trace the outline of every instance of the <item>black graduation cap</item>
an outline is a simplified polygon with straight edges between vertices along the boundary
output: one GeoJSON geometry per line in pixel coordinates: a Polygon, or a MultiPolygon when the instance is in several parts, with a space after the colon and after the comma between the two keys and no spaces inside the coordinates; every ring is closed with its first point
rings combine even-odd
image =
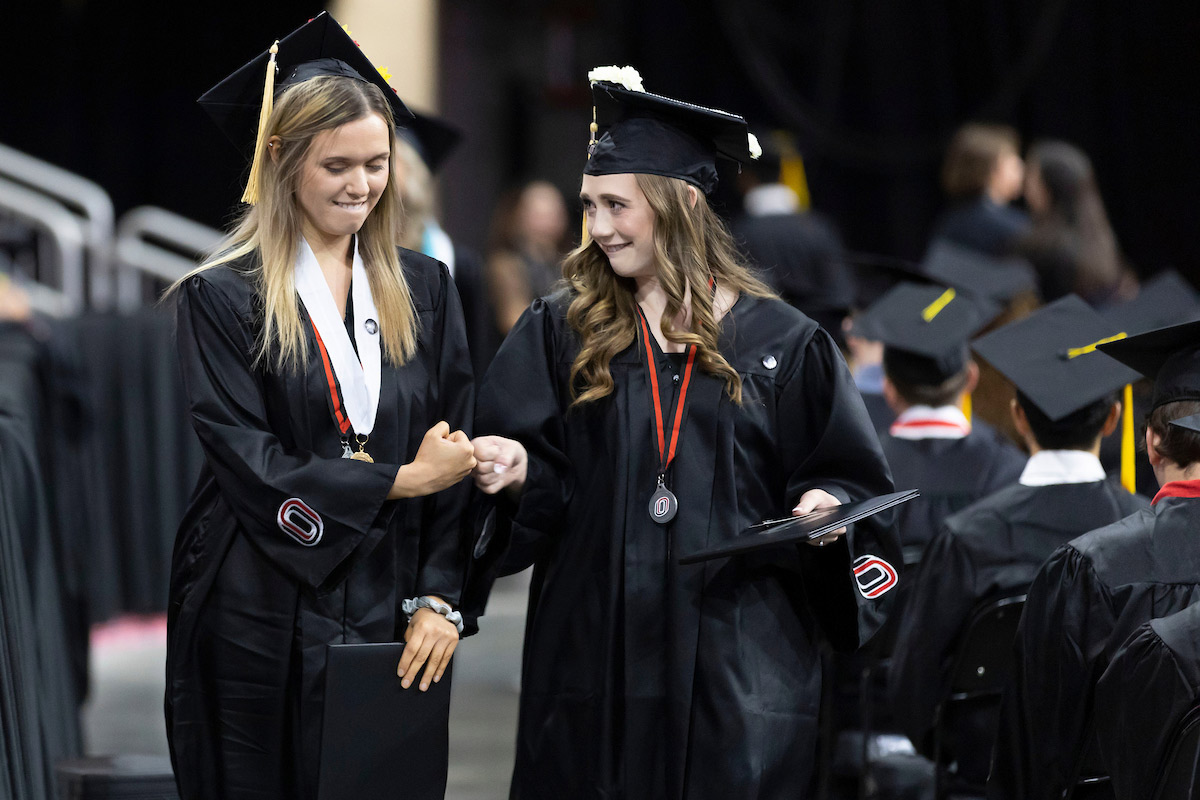
{"type": "Polygon", "coordinates": [[[882,254],[850,251],[844,254],[844,263],[850,266],[854,274],[856,291],[855,301],[857,308],[864,309],[872,305],[889,290],[900,282],[929,284],[937,282],[922,272],[919,263],[898,257],[882,254]]]}
{"type": "Polygon", "coordinates": [[[996,317],[1000,309],[990,301],[954,289],[933,285],[926,286],[905,282],[895,286],[854,321],[857,335],[884,342],[885,348],[885,363],[889,372],[902,371],[897,377],[907,382],[923,385],[937,385],[961,371],[967,363],[967,340],[996,317]]]}
{"type": "Polygon", "coordinates": [[[974,341],[971,347],[1007,378],[1050,420],[1057,421],[1139,379],[1138,373],[1096,349],[1097,343],[1121,334],[1078,296],[1068,295],[1040,309],[1028,317],[998,329],[974,341]]]}
{"type": "MultiPolygon", "coordinates": [[[[271,106],[264,102],[267,96],[276,95],[290,86],[321,75],[342,75],[374,84],[382,90],[388,101],[397,125],[413,116],[386,79],[333,17],[326,12],[322,12],[227,77],[200,97],[198,102],[239,150],[257,142],[260,119],[264,119],[271,106]],[[275,49],[275,68],[268,77],[268,67],[275,49]]],[[[261,157],[256,148],[255,159],[261,157]]],[[[247,194],[253,195],[248,185],[247,194]]]]}
{"type": "Polygon", "coordinates": [[[984,297],[1003,306],[1017,296],[1025,292],[1036,291],[1037,285],[1036,273],[1028,262],[1019,258],[998,258],[967,248],[944,239],[938,239],[931,244],[920,266],[922,272],[927,276],[948,286],[984,297]]]}
{"type": "Polygon", "coordinates": [[[1174,420],[1172,420],[1169,424],[1195,432],[1200,433],[1200,413],[1174,420]]]}
{"type": "Polygon", "coordinates": [[[461,131],[444,120],[425,113],[412,112],[412,119],[398,122],[397,135],[412,146],[431,172],[435,173],[448,156],[457,146],[463,137],[461,131]]]}
{"type": "Polygon", "coordinates": [[[1141,285],[1137,296],[1130,301],[1104,309],[1100,312],[1118,330],[1137,333],[1200,318],[1200,297],[1195,288],[1174,270],[1165,270],[1141,285]]]}
{"type": "Polygon", "coordinates": [[[1151,410],[1169,402],[1181,400],[1200,400],[1200,319],[1158,329],[1099,345],[1099,349],[1154,381],[1151,410]]]}
{"type": "Polygon", "coordinates": [[[589,159],[583,173],[591,175],[634,173],[661,175],[685,180],[709,194],[717,184],[716,158],[723,157],[743,164],[752,158],[748,128],[744,117],[722,111],[703,107],[643,91],[633,90],[607,80],[592,80],[592,91],[596,126],[602,135],[589,146],[589,159]]]}

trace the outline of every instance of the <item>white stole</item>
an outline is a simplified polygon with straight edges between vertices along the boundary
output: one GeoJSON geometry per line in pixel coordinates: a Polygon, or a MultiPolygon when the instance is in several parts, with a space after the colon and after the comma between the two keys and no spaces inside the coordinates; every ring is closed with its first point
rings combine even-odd
{"type": "Polygon", "coordinates": [[[334,299],[311,246],[301,237],[295,272],[296,289],[324,344],[340,386],[345,409],[356,435],[369,435],[373,429],[378,406],[381,380],[381,347],[377,309],[372,297],[368,278],[355,238],[351,290],[353,306],[356,353],[334,299]]]}

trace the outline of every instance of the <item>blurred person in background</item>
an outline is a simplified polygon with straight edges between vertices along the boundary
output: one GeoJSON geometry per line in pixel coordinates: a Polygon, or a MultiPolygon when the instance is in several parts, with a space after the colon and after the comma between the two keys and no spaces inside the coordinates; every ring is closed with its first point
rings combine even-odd
{"type": "Polygon", "coordinates": [[[942,187],[953,205],[936,221],[931,240],[946,239],[956,244],[994,256],[1010,255],[1018,241],[1029,229],[1030,222],[1026,213],[1010,205],[1021,196],[1025,165],[1020,156],[1020,141],[1015,129],[1005,125],[968,123],[956,132],[946,152],[941,175],[942,187]]]}
{"type": "Polygon", "coordinates": [[[505,193],[500,198],[492,222],[486,259],[486,275],[489,294],[499,336],[505,336],[534,299],[550,293],[552,287],[561,277],[560,260],[570,247],[569,215],[561,192],[550,182],[537,180],[505,193]]]}
{"type": "Polygon", "coordinates": [[[800,195],[781,180],[782,156],[772,137],[763,137],[763,154],[739,173],[738,184],[743,193],[743,214],[733,223],[732,232],[752,267],[757,268],[760,278],[777,292],[783,300],[816,321],[840,343],[842,336],[842,322],[854,303],[854,285],[839,234],[830,221],[820,214],[802,208],[800,195]]]}
{"type": "Polygon", "coordinates": [[[427,114],[415,113],[414,118],[402,122],[397,129],[395,168],[400,189],[404,216],[403,245],[408,249],[425,254],[445,264],[456,285],[461,302],[475,374],[481,377],[495,350],[497,338],[484,278],[483,260],[475,250],[455,242],[441,227],[435,215],[436,195],[434,176],[460,141],[462,135],[445,121],[427,114]]]}
{"type": "MultiPolygon", "coordinates": [[[[410,116],[406,106],[336,22],[323,12],[210,90],[200,101],[234,142],[258,139],[240,221],[217,254],[174,286],[180,365],[205,463],[176,539],[169,596],[166,719],[173,766],[182,799],[314,798],[320,761],[327,647],[338,643],[407,642],[395,679],[404,688],[440,680],[464,630],[457,610],[467,562],[459,520],[470,488],[461,481],[475,464],[468,436],[474,388],[459,304],[445,266],[416,252],[398,249],[402,212],[392,163],[396,119],[410,116]]],[[[445,774],[446,764],[429,762],[429,775],[445,774]]]]}
{"type": "Polygon", "coordinates": [[[1044,301],[1049,302],[1070,293],[1077,294],[1094,307],[1103,307],[1131,299],[1137,292],[1137,279],[1124,260],[1104,207],[1091,162],[1079,148],[1062,141],[1040,141],[1031,146],[1027,158],[1028,166],[1025,179],[1025,197],[1032,216],[1032,228],[1018,243],[1018,253],[1030,261],[1038,272],[1044,301]]]}

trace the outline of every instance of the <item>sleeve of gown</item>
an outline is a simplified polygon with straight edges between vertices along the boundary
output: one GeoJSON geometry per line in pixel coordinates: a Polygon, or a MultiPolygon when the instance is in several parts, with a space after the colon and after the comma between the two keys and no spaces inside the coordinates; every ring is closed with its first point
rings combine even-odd
{"type": "Polygon", "coordinates": [[[1100,652],[1115,625],[1110,598],[1085,557],[1069,544],[1056,551],[1039,572],[1029,590],[1015,644],[1013,676],[1003,696],[988,790],[989,800],[1017,800],[1058,799],[1072,778],[1085,743],[1085,736],[1100,652]]]}
{"type": "Polygon", "coordinates": [[[321,586],[366,538],[376,540],[382,535],[384,502],[393,483],[397,466],[321,458],[310,452],[286,450],[268,425],[261,380],[251,365],[255,334],[222,291],[202,276],[195,276],[180,289],[177,310],[177,337],[181,370],[190,405],[192,420],[206,460],[220,489],[251,542],[283,572],[312,587],[321,586]]]}
{"type": "MultiPolygon", "coordinates": [[[[846,365],[828,333],[818,328],[807,344],[799,365],[783,382],[777,406],[783,461],[789,470],[786,495],[793,506],[808,489],[821,488],[838,497],[843,503],[867,499],[894,491],[890,471],[860,395],[846,365]]],[[[804,544],[798,548],[803,561],[806,594],[830,642],[839,649],[852,650],[864,643],[881,626],[894,600],[898,577],[896,565],[901,564],[899,539],[893,524],[894,515],[886,511],[857,524],[832,546],[818,549],[804,544]]]]}
{"type": "Polygon", "coordinates": [[[564,410],[570,399],[561,397],[557,371],[557,354],[552,307],[540,298],[527,309],[505,339],[490,366],[480,389],[476,415],[476,432],[504,436],[522,442],[528,454],[527,479],[518,503],[497,502],[494,533],[490,548],[507,552],[501,571],[509,574],[531,565],[562,523],[572,490],[572,470],[565,452],[564,410]]]}
{"type": "Polygon", "coordinates": [[[903,613],[899,618],[895,643],[888,675],[888,694],[894,715],[904,731],[921,752],[928,755],[932,750],[931,736],[937,704],[945,692],[953,659],[975,601],[974,568],[952,531],[945,527],[929,546],[914,573],[903,613]]]}
{"type": "Polygon", "coordinates": [[[1096,690],[1096,729],[1099,746],[1117,797],[1137,797],[1149,792],[1155,784],[1156,774],[1181,718],[1196,702],[1195,690],[1172,653],[1150,624],[1141,627],[1126,641],[1098,682],[1096,690]]]}
{"type": "MultiPolygon", "coordinates": [[[[469,535],[463,519],[471,492],[471,479],[466,479],[456,485],[427,497],[423,501],[420,554],[417,576],[417,595],[437,595],[455,607],[459,605],[465,574],[469,535]]],[[[469,353],[461,304],[454,284],[443,265],[440,271],[441,284],[439,312],[434,319],[441,323],[435,337],[439,347],[437,359],[438,404],[437,418],[447,422],[453,430],[463,430],[468,436],[472,435],[474,390],[472,361],[469,353]]]]}

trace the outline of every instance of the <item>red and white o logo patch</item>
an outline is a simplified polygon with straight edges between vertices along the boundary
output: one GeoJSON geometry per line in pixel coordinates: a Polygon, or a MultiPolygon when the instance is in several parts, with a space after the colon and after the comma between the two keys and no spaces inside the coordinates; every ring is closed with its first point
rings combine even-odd
{"type": "Polygon", "coordinates": [[[867,599],[875,599],[895,587],[898,581],[898,574],[894,567],[884,560],[874,555],[864,555],[854,560],[853,571],[860,593],[867,599]]]}
{"type": "Polygon", "coordinates": [[[312,546],[318,543],[323,533],[323,522],[320,516],[299,498],[290,498],[282,504],[277,515],[277,523],[282,530],[303,545],[312,546]]]}
{"type": "Polygon", "coordinates": [[[670,500],[665,496],[661,496],[656,499],[654,507],[654,515],[657,517],[662,517],[666,515],[670,508],[670,500]]]}

